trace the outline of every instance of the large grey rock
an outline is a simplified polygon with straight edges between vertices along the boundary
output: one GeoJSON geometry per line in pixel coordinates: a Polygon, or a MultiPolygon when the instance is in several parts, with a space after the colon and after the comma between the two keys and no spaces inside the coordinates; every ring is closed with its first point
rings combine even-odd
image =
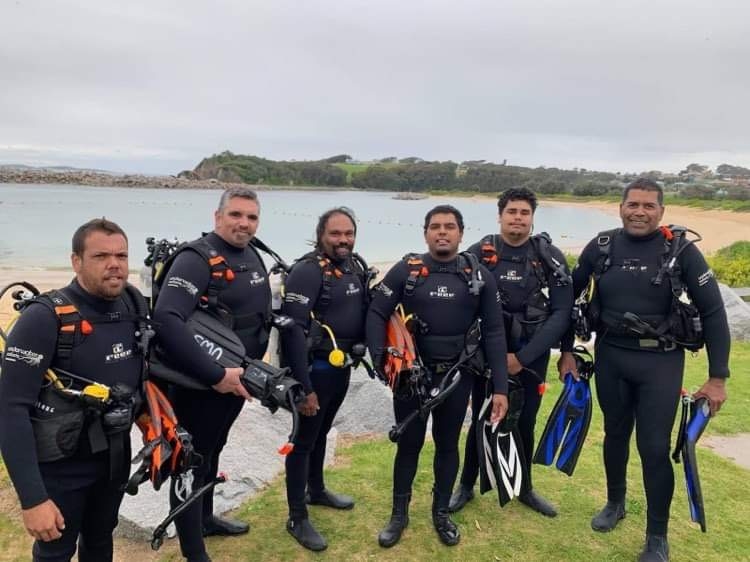
{"type": "Polygon", "coordinates": [[[350,385],[346,398],[334,422],[334,426],[340,433],[358,435],[373,433],[385,433],[390,430],[394,422],[392,399],[392,394],[389,388],[379,381],[370,379],[363,367],[352,373],[350,385]]]}
{"type": "Polygon", "coordinates": [[[731,335],[733,340],[750,341],[750,304],[747,303],[730,288],[720,283],[719,286],[726,311],[731,335]]]}

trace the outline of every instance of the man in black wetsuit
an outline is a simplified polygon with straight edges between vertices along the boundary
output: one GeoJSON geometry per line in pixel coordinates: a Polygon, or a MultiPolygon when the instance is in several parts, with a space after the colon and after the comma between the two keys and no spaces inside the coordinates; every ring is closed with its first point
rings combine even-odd
{"type": "MultiPolygon", "coordinates": [[[[181,425],[192,435],[195,450],[203,456],[203,464],[192,471],[192,488],[196,489],[216,477],[220,453],[226,442],[230,428],[250,396],[240,382],[241,368],[224,368],[215,363],[195,342],[186,322],[197,308],[203,307],[225,318],[230,317],[234,331],[244,344],[247,356],[254,359],[262,358],[266,350],[271,309],[271,292],[265,267],[260,256],[249,244],[258,229],[260,208],[256,193],[246,188],[230,188],[223,193],[216,214],[214,231],[193,242],[179,253],[166,273],[154,310],[154,319],[159,339],[171,364],[185,374],[206,386],[208,390],[198,390],[177,386],[172,386],[170,397],[181,425]]],[[[191,562],[209,560],[202,537],[212,535],[234,535],[248,532],[249,526],[243,522],[226,519],[213,514],[213,494],[209,493],[176,519],[182,554],[191,562]]],[[[169,497],[173,507],[179,503],[179,497],[191,491],[183,489],[183,479],[173,479],[169,497]]]]}
{"type": "MultiPolygon", "coordinates": [[[[494,279],[487,269],[471,256],[457,253],[464,229],[463,218],[458,209],[442,204],[430,210],[425,217],[424,234],[429,252],[421,255],[411,255],[396,264],[377,287],[367,317],[367,342],[375,365],[381,368],[385,357],[386,324],[398,304],[403,304],[406,314],[415,314],[422,327],[415,336],[417,348],[432,378],[432,385],[437,386],[464,351],[467,333],[477,320],[481,318],[482,346],[491,373],[494,389],[492,411],[492,423],[500,421],[507,412],[507,386],[506,349],[500,299],[494,279]]],[[[432,513],[433,523],[440,540],[448,546],[456,545],[460,538],[459,530],[449,517],[448,506],[459,463],[458,439],[465,415],[474,375],[466,368],[457,388],[432,412],[432,433],[435,444],[434,478],[432,513]]],[[[390,547],[396,544],[408,522],[408,509],[420,451],[424,443],[427,421],[417,417],[399,438],[394,466],[393,509],[390,522],[380,533],[378,539],[381,546],[390,547]]],[[[400,422],[419,407],[417,398],[399,399],[394,395],[395,421],[400,422]]]]}
{"type": "Polygon", "coordinates": [[[307,395],[299,410],[303,415],[293,451],[286,457],[286,480],[289,515],[287,530],[302,546],[315,551],[325,550],[327,543],[309,521],[306,503],[340,509],[351,509],[355,504],[351,497],[332,492],[325,487],[323,473],[327,434],[348,390],[351,367],[346,355],[352,351],[352,345],[364,343],[365,317],[368,301],[368,273],[366,263],[353,252],[357,229],[352,210],[341,207],[326,211],[317,221],[315,249],[298,260],[286,280],[282,313],[295,320],[294,327],[283,332],[281,342],[285,363],[291,367],[295,378],[301,382],[307,395]]]}
{"type": "MultiPolygon", "coordinates": [[[[518,423],[525,465],[524,477],[519,501],[545,516],[554,517],[557,513],[553,505],[532,488],[531,472],[536,418],[541,402],[540,385],[544,381],[550,356],[550,348],[557,347],[568,327],[573,303],[573,290],[564,256],[560,250],[550,244],[546,234],[531,237],[537,201],[535,194],[526,188],[513,188],[504,192],[498,199],[500,234],[486,236],[469,248],[494,275],[503,301],[507,347],[507,366],[509,376],[517,378],[523,388],[524,400],[518,423]]],[[[485,381],[476,377],[472,394],[472,421],[466,441],[464,464],[458,489],[451,499],[450,510],[455,513],[474,497],[473,487],[478,475],[478,454],[475,435],[479,406],[485,398],[485,381]]]]}
{"type": "MultiPolygon", "coordinates": [[[[586,246],[573,273],[576,295],[588,285],[593,275],[596,296],[589,306],[591,326],[597,333],[595,363],[597,395],[605,423],[604,462],[607,480],[607,505],[591,520],[592,529],[602,532],[611,531],[625,515],[626,477],[630,438],[635,424],[637,445],[642,464],[647,503],[646,542],[639,561],[668,561],[667,527],[674,488],[674,476],[670,458],[670,439],[682,387],[684,364],[684,348],[673,340],[685,339],[687,333],[677,334],[672,328],[659,338],[643,325],[658,327],[672,317],[675,304],[671,293],[675,288],[669,274],[659,274],[676,239],[668,242],[673,233],[658,227],[664,212],[662,188],[649,179],[638,179],[626,187],[620,209],[623,228],[601,234],[586,246]]],[[[714,275],[695,245],[689,244],[677,257],[675,282],[683,285],[699,314],[709,358],[709,379],[696,394],[709,400],[712,415],[716,413],[726,399],[725,380],[729,375],[728,362],[730,338],[725,310],[714,275]]],[[[570,353],[562,353],[560,372],[575,371],[575,363],[570,353]]],[[[563,344],[563,350],[570,351],[572,335],[563,344]]]]}
{"type": "Polygon", "coordinates": [[[143,296],[127,284],[128,268],[128,241],[120,226],[105,219],[95,219],[79,227],[73,237],[71,259],[76,278],[66,287],[45,294],[29,302],[9,335],[4,354],[0,382],[0,450],[21,504],[24,527],[35,540],[32,557],[36,561],[69,561],[78,549],[79,560],[94,562],[112,560],[113,548],[112,535],[123,495],[122,486],[127,481],[130,456],[129,432],[134,416],[134,398],[142,379],[144,360],[136,333],[147,310],[143,296]],[[112,407],[87,409],[80,399],[49,383],[55,373],[69,390],[85,392],[98,405],[90,384],[67,373],[117,389],[121,397],[118,413],[112,407]]]}

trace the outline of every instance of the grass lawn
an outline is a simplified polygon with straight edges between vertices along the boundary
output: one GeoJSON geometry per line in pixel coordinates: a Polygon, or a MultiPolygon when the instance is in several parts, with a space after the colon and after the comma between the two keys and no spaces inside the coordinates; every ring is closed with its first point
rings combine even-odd
{"type": "MultiPolygon", "coordinates": [[[[480,496],[454,517],[462,532],[461,544],[453,548],[443,547],[432,528],[430,516],[433,447],[429,441],[423,452],[410,511],[411,521],[400,543],[391,549],[380,549],[375,537],[390,515],[391,475],[395,448],[386,438],[345,441],[338,446],[336,466],[326,474],[329,488],[355,495],[358,504],[352,512],[340,512],[313,506],[310,511],[313,522],[329,541],[329,549],[320,555],[306,552],[285,532],[286,506],[283,476],[279,477],[262,493],[239,508],[234,515],[251,523],[251,533],[239,538],[208,540],[208,547],[214,561],[245,560],[289,561],[294,560],[481,560],[566,561],[634,560],[642,545],[645,523],[645,500],[638,457],[633,444],[629,474],[628,514],[615,531],[607,534],[594,533],[589,526],[590,518],[605,502],[605,484],[601,461],[602,419],[596,406],[588,440],[572,479],[549,467],[534,466],[535,487],[560,508],[557,519],[542,518],[515,501],[501,510],[494,495],[480,496]]],[[[689,519],[682,467],[675,466],[676,488],[670,524],[670,541],[673,560],[733,561],[750,560],[750,537],[744,527],[750,518],[750,472],[702,447],[699,458],[709,533],[704,534],[689,519]]],[[[707,434],[731,434],[750,429],[750,390],[743,379],[750,365],[750,344],[733,344],[728,403],[708,427],[707,434]]],[[[28,543],[15,515],[0,514],[0,560],[28,560],[28,543]]],[[[116,549],[118,560],[181,560],[174,541],[169,541],[155,557],[145,544],[118,539],[116,549]]],[[[706,355],[702,352],[697,358],[687,357],[686,388],[697,389],[706,375],[706,355]]],[[[550,386],[539,417],[541,426],[562,387],[555,377],[550,376],[550,386]]],[[[1,473],[3,506],[7,506],[10,493],[5,474],[1,473]]]]}

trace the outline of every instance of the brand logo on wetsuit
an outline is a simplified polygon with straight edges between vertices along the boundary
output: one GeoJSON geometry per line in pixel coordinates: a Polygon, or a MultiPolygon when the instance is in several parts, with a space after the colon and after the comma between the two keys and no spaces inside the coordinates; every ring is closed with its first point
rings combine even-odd
{"type": "Polygon", "coordinates": [[[506,281],[513,282],[519,282],[523,280],[523,276],[518,274],[517,270],[509,270],[504,274],[499,275],[499,279],[506,281]]]}
{"type": "Polygon", "coordinates": [[[28,350],[22,349],[14,346],[8,348],[5,352],[5,360],[12,362],[21,361],[33,367],[35,366],[39,366],[44,355],[28,350]]]}
{"type": "Polygon", "coordinates": [[[448,286],[437,286],[436,290],[428,292],[431,298],[437,298],[452,299],[456,296],[454,292],[449,292],[448,286]]]}
{"type": "Polygon", "coordinates": [[[258,272],[254,271],[251,273],[250,286],[256,286],[265,283],[266,279],[265,276],[261,276],[258,272]]]}
{"type": "Polygon", "coordinates": [[[194,296],[198,291],[197,287],[191,282],[179,277],[174,276],[167,279],[167,286],[175,288],[182,288],[192,296],[194,296]]]}
{"type": "Polygon", "coordinates": [[[194,339],[203,350],[212,358],[217,361],[222,357],[223,353],[223,348],[214,342],[199,334],[195,334],[194,339]]]}
{"type": "Polygon", "coordinates": [[[381,292],[387,297],[391,297],[393,295],[393,291],[384,283],[382,282],[376,286],[376,290],[380,291],[381,292]]]}
{"type": "Polygon", "coordinates": [[[131,357],[133,353],[132,349],[125,349],[123,343],[117,343],[112,345],[112,353],[105,356],[105,363],[111,363],[121,361],[127,359],[131,357]]]}
{"type": "Polygon", "coordinates": [[[353,283],[349,283],[348,285],[348,289],[346,291],[346,295],[348,296],[357,294],[360,292],[360,288],[358,287],[353,283]]]}

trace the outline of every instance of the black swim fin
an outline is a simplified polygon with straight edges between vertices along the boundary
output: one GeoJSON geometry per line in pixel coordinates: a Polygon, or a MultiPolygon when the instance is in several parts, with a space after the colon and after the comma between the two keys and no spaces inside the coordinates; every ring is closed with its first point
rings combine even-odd
{"type": "Polygon", "coordinates": [[[592,398],[589,380],[593,374],[593,362],[589,353],[581,345],[574,350],[580,379],[576,381],[570,373],[566,375],[563,390],[551,412],[537,446],[533,459],[533,463],[551,465],[557,456],[556,467],[569,476],[573,474],[589,428],[592,412],[592,398]],[[590,359],[584,359],[583,354],[587,355],[590,359]]]}
{"type": "Polygon", "coordinates": [[[477,421],[477,442],[479,457],[480,492],[483,494],[492,489],[497,489],[499,505],[503,506],[519,495],[526,473],[523,462],[524,454],[517,427],[524,400],[523,390],[519,385],[514,389],[512,385],[508,392],[509,404],[508,413],[502,421],[493,425],[490,420],[492,408],[492,395],[488,396],[483,403],[477,421]]]}
{"type": "Polygon", "coordinates": [[[703,433],[710,419],[710,411],[707,399],[701,398],[695,401],[689,396],[683,396],[683,413],[678,434],[678,439],[673,458],[676,462],[680,462],[680,456],[683,463],[691,520],[699,524],[702,532],[707,532],[706,521],[702,490],[698,470],[696,451],[697,442],[703,433]],[[690,420],[686,421],[687,404],[690,404],[690,420]]]}

